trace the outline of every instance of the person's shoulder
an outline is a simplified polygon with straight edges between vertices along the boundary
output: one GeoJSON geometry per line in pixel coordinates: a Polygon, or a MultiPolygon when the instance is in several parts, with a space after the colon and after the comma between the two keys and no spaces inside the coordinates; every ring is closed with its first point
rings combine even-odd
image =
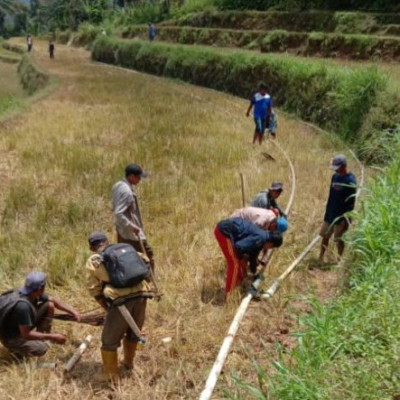
{"type": "Polygon", "coordinates": [[[352,172],[350,172],[347,174],[347,178],[350,183],[357,183],[357,180],[355,176],[352,172]]]}

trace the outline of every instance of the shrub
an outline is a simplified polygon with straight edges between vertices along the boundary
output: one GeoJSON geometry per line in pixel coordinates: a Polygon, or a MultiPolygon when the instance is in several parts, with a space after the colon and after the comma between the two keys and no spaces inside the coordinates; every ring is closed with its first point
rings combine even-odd
{"type": "Polygon", "coordinates": [[[32,60],[29,54],[25,54],[22,58],[18,66],[18,72],[22,86],[30,94],[32,94],[39,90],[44,88],[47,84],[49,80],[49,76],[38,68],[37,66],[33,64],[32,60]]]}

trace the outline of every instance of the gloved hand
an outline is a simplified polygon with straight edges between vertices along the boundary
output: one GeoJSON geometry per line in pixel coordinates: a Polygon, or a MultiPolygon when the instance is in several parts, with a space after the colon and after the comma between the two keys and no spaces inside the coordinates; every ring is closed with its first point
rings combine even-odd
{"type": "Polygon", "coordinates": [[[279,247],[282,245],[283,241],[282,234],[278,232],[272,232],[270,235],[270,239],[267,241],[273,244],[275,248],[279,247]]]}

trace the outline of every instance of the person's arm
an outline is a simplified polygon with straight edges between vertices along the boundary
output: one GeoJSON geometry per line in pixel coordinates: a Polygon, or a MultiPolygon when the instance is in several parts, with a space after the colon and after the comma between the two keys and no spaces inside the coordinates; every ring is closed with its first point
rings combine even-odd
{"type": "Polygon", "coordinates": [[[140,233],[140,227],[132,222],[124,213],[131,207],[133,199],[132,194],[121,190],[116,194],[117,198],[114,204],[114,212],[116,220],[117,226],[122,226],[126,228],[131,228],[136,235],[140,233]]]}
{"type": "Polygon", "coordinates": [[[39,332],[35,330],[32,330],[30,326],[24,325],[19,325],[19,329],[21,337],[22,338],[26,340],[38,340],[42,341],[49,340],[56,343],[60,344],[64,344],[66,340],[66,338],[64,335],[56,333],[49,333],[39,332]]]}
{"type": "Polygon", "coordinates": [[[251,102],[246,112],[246,116],[249,117],[251,110],[253,106],[253,105],[251,102]]]}
{"type": "Polygon", "coordinates": [[[354,209],[356,197],[357,187],[357,182],[354,177],[351,182],[348,183],[349,187],[346,188],[347,196],[345,200],[346,212],[352,211],[354,209]]]}
{"type": "Polygon", "coordinates": [[[246,116],[249,117],[251,109],[253,108],[254,104],[254,96],[252,96],[250,100],[250,103],[246,113],[246,116]]]}
{"type": "Polygon", "coordinates": [[[75,320],[79,322],[81,320],[81,316],[79,312],[77,311],[71,306],[65,303],[60,300],[53,297],[49,297],[49,301],[53,302],[56,309],[58,309],[64,311],[75,318],[75,320]]]}
{"type": "Polygon", "coordinates": [[[270,198],[270,204],[273,208],[277,208],[281,217],[287,218],[287,217],[284,210],[282,208],[277,202],[275,199],[270,198]]]}

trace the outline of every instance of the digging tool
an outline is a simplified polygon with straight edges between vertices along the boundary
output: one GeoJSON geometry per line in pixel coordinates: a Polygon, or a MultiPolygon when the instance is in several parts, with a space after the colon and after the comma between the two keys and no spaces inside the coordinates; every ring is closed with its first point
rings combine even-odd
{"type": "Polygon", "coordinates": [[[146,338],[144,338],[141,334],[141,332],[138,326],[134,320],[132,316],[124,304],[117,306],[118,309],[121,314],[131,329],[138,338],[141,344],[145,344],[146,342],[146,338]]]}
{"type": "Polygon", "coordinates": [[[244,182],[244,177],[242,173],[240,173],[241,186],[242,200],[242,206],[245,207],[245,199],[244,182]]]}
{"type": "MultiPolygon", "coordinates": [[[[156,281],[152,267],[151,266],[149,267],[150,275],[151,279],[154,286],[156,290],[155,298],[157,301],[161,301],[160,300],[163,295],[160,291],[158,285],[156,281]]],[[[139,236],[139,238],[140,246],[143,254],[147,256],[148,256],[142,240],[139,236]]]]}
{"type": "Polygon", "coordinates": [[[69,359],[64,368],[64,374],[68,373],[72,370],[79,360],[84,351],[89,347],[89,345],[92,340],[92,335],[88,335],[80,345],[75,351],[72,357],[69,359]]]}

